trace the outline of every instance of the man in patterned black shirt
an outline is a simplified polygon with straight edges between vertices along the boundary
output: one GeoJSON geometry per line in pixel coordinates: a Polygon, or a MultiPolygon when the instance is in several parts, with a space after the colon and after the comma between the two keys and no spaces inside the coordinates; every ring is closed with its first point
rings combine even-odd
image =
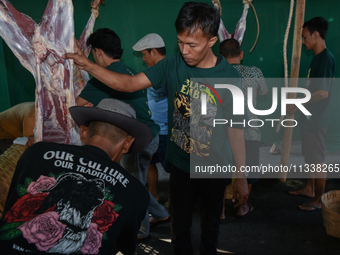
{"type": "MultiPolygon", "coordinates": [[[[253,91],[252,96],[252,105],[256,108],[257,99],[257,95],[266,95],[268,92],[267,86],[261,70],[259,68],[252,66],[246,66],[240,64],[243,57],[243,52],[240,48],[239,42],[235,39],[227,39],[220,44],[220,54],[225,57],[228,62],[233,65],[233,67],[237,69],[243,79],[242,82],[243,85],[242,88],[245,98],[247,98],[247,89],[251,87],[253,91]]],[[[246,151],[246,166],[259,166],[259,149],[261,137],[261,133],[258,127],[258,123],[253,122],[253,127],[246,127],[244,131],[246,151]]],[[[248,203],[238,208],[237,216],[243,216],[247,214],[253,210],[253,207],[248,203]]],[[[258,180],[258,178],[248,178],[248,189],[250,195],[252,184],[258,180]]],[[[248,109],[247,115],[249,119],[258,119],[258,117],[248,109]]],[[[224,214],[222,214],[221,218],[224,219],[224,214]]]]}

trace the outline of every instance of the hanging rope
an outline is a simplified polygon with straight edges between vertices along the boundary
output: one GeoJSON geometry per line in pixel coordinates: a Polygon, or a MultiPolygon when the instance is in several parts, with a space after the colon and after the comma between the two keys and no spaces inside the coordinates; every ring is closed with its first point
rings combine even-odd
{"type": "MultiPolygon", "coordinates": [[[[285,34],[283,50],[284,64],[284,71],[285,83],[285,87],[288,87],[288,72],[287,53],[287,46],[290,28],[291,26],[292,19],[294,7],[294,0],[291,0],[290,6],[290,10],[289,15],[288,22],[285,34]]],[[[281,124],[282,120],[283,122],[284,116],[281,116],[280,120],[277,125],[276,130],[277,134],[280,130],[281,124]]]]}
{"type": "Polygon", "coordinates": [[[254,44],[250,50],[250,52],[252,52],[256,45],[258,40],[260,31],[260,27],[258,18],[255,8],[251,2],[252,1],[248,1],[249,4],[252,8],[254,12],[255,17],[257,24],[257,36],[255,41],[254,44]]]}
{"type": "Polygon", "coordinates": [[[287,54],[287,46],[289,34],[290,29],[292,20],[294,4],[294,0],[291,0],[290,9],[289,17],[286,31],[284,41],[283,51],[284,59],[284,67],[285,83],[285,87],[288,87],[288,71],[287,54]]]}

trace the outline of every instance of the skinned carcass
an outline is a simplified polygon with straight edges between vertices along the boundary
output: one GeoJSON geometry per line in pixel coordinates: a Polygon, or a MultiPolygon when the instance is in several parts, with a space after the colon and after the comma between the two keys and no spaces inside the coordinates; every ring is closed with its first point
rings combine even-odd
{"type": "MultiPolygon", "coordinates": [[[[233,38],[237,40],[241,46],[246,28],[246,18],[248,13],[249,5],[252,1],[253,0],[243,0],[244,8],[242,15],[236,26],[236,27],[233,33],[231,35],[227,30],[221,18],[220,21],[220,26],[218,31],[218,35],[220,42],[222,42],[227,39],[233,38]]],[[[221,12],[222,10],[221,5],[219,0],[212,0],[212,4],[213,3],[215,8],[219,10],[221,12]]]]}
{"type": "MultiPolygon", "coordinates": [[[[243,40],[246,29],[246,19],[248,12],[248,10],[250,5],[253,9],[257,24],[257,34],[255,42],[250,51],[251,53],[255,47],[255,44],[256,46],[259,35],[260,28],[259,25],[259,21],[256,12],[255,8],[252,3],[253,0],[242,0],[244,7],[242,15],[237,24],[233,33],[231,34],[228,32],[222,20],[222,18],[220,18],[220,24],[218,32],[218,35],[220,42],[223,42],[224,40],[233,38],[239,42],[239,45],[241,45],[243,40]]],[[[222,13],[222,8],[220,2],[220,0],[212,0],[212,2],[215,8],[220,11],[220,16],[222,13]]]]}
{"type": "MultiPolygon", "coordinates": [[[[86,83],[89,78],[87,73],[78,69],[73,63],[73,61],[63,59],[62,55],[67,52],[74,52],[74,30],[73,5],[71,0],[49,0],[39,25],[28,16],[16,10],[8,0],[0,0],[0,35],[24,67],[31,72],[35,79],[36,85],[36,119],[34,132],[35,138],[35,142],[42,141],[47,141],[51,142],[80,144],[79,133],[78,135],[77,128],[68,111],[68,108],[76,104],[75,99],[86,83]]],[[[87,56],[91,50],[86,47],[86,40],[93,30],[95,20],[98,15],[99,6],[102,0],[96,0],[91,3],[92,9],[92,13],[88,22],[80,38],[78,44],[87,56]]]]}

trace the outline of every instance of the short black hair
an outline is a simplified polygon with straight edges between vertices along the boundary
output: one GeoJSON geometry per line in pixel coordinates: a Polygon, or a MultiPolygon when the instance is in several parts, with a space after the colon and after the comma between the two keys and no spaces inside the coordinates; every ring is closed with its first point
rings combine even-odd
{"type": "Polygon", "coordinates": [[[232,58],[240,56],[241,51],[239,42],[236,39],[232,38],[231,39],[227,39],[223,41],[220,45],[220,54],[226,58],[232,58]]]}
{"type": "Polygon", "coordinates": [[[315,17],[307,21],[303,24],[303,28],[307,27],[308,31],[309,29],[310,34],[312,34],[316,31],[319,32],[320,35],[322,39],[325,39],[329,24],[328,23],[323,17],[315,17]]]}
{"type": "Polygon", "coordinates": [[[96,135],[103,137],[109,140],[110,140],[111,143],[116,144],[122,140],[127,136],[129,135],[127,132],[120,128],[116,126],[106,122],[98,121],[90,121],[88,125],[88,133],[90,137],[92,137],[96,135]]]}
{"type": "Polygon", "coordinates": [[[182,7],[179,12],[178,16],[175,22],[175,25],[177,33],[180,34],[188,30],[189,33],[195,33],[198,29],[202,30],[204,34],[212,37],[217,36],[218,31],[220,22],[220,15],[218,10],[212,6],[205,3],[197,2],[186,2],[182,7]]]}
{"type": "Polygon", "coordinates": [[[90,35],[87,41],[87,45],[88,47],[92,47],[94,49],[101,49],[105,54],[114,59],[120,59],[122,55],[123,51],[123,49],[121,49],[121,41],[117,34],[112,30],[108,28],[100,28],[90,35]]]}
{"type": "Polygon", "coordinates": [[[157,51],[160,55],[165,56],[166,54],[166,48],[164,47],[160,47],[162,48],[150,48],[146,49],[150,55],[152,49],[158,50],[157,51]]]}

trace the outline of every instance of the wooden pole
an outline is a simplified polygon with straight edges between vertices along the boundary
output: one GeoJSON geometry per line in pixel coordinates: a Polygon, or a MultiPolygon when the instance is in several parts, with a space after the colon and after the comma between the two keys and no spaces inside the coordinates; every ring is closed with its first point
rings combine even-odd
{"type": "MultiPolygon", "coordinates": [[[[289,87],[298,87],[298,82],[300,63],[301,56],[302,38],[302,28],[304,21],[305,8],[305,4],[306,0],[297,0],[296,4],[295,21],[292,58],[290,80],[289,87]]],[[[281,161],[281,165],[287,166],[289,162],[290,151],[291,147],[291,142],[293,131],[293,127],[285,127],[284,131],[284,135],[282,148],[281,161]]],[[[279,180],[283,182],[287,180],[286,179],[287,173],[280,172],[279,180]]],[[[294,115],[287,114],[285,119],[294,119],[294,115]]],[[[296,98],[296,93],[290,93],[288,98],[296,98]]],[[[289,126],[293,126],[294,123],[292,121],[288,122],[287,120],[286,125],[289,126]]]]}

